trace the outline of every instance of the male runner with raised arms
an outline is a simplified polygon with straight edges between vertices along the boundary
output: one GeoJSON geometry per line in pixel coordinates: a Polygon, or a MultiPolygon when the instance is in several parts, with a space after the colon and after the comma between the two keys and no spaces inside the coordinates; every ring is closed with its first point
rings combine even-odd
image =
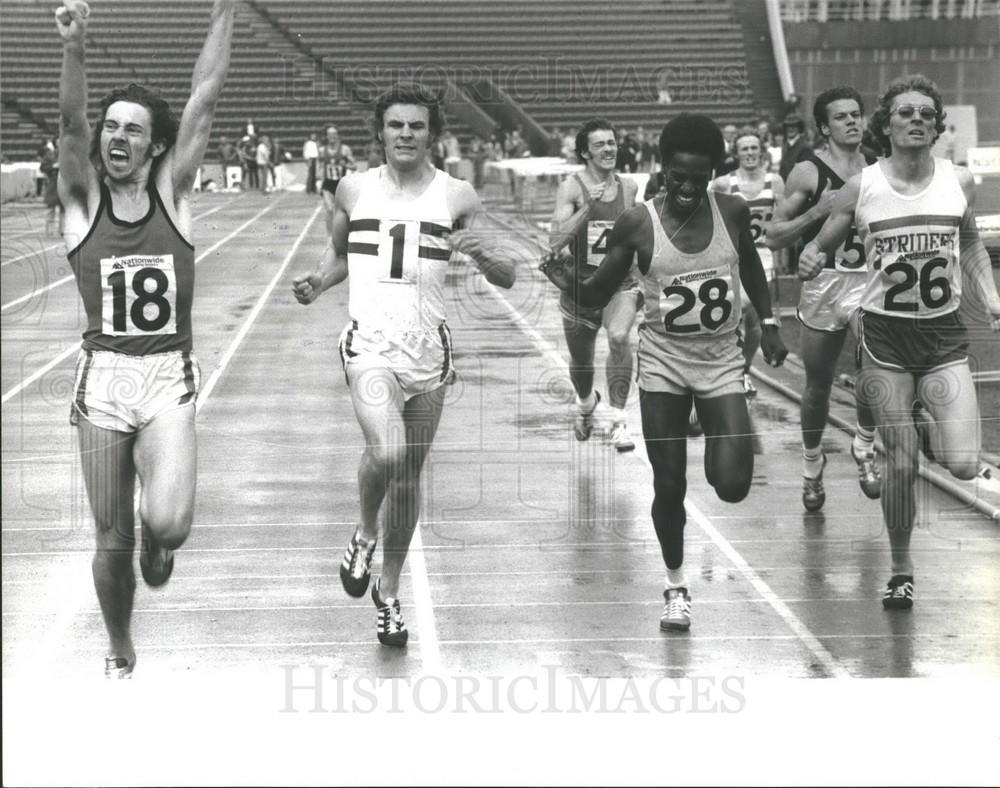
{"type": "Polygon", "coordinates": [[[142,481],[139,509],[142,537],[139,568],[150,586],[166,584],[173,569],[173,552],[183,544],[190,530],[194,504],[196,465],[195,406],[200,374],[192,349],[191,310],[194,280],[193,227],[189,202],[195,177],[208,142],[215,106],[228,72],[235,0],[214,0],[206,39],[194,68],[190,96],[178,122],[163,98],[136,84],[113,91],[102,99],[100,116],[92,131],[87,122],[87,87],[84,57],[88,10],[85,3],[73,1],[55,12],[63,49],[60,95],[61,123],[59,193],[66,210],[64,237],[88,321],[77,367],[71,422],[79,428],[82,470],[98,533],[92,573],[111,645],[104,672],[111,678],[130,678],[136,659],[129,628],[136,581],[133,570],[135,477],[142,481]]]}
{"type": "MultiPolygon", "coordinates": [[[[807,376],[800,407],[803,461],[803,506],[809,512],[819,511],[825,502],[823,470],[827,460],[821,446],[838,359],[849,328],[856,342],[858,309],[865,282],[865,251],[853,229],[843,240],[843,244],[827,256],[825,268],[818,277],[802,284],[797,316],[802,326],[801,355],[807,376]]],[[[826,151],[808,154],[790,172],[783,203],[776,209],[773,221],[766,228],[766,242],[773,250],[789,246],[799,239],[812,240],[830,211],[838,189],[869,163],[861,150],[864,106],[860,95],[853,87],[836,87],[820,93],[813,104],[816,127],[829,141],[826,151]]],[[[855,395],[857,422],[851,452],[858,469],[860,487],[868,498],[879,498],[881,488],[880,469],[874,446],[874,415],[859,395],[855,395]]]]}
{"type": "Polygon", "coordinates": [[[859,387],[873,409],[885,448],[884,488],[881,503],[891,551],[891,575],[881,598],[884,609],[908,609],[913,605],[914,567],[909,547],[917,508],[915,491],[918,461],[918,437],[911,413],[918,398],[933,418],[929,437],[935,459],[959,479],[972,480],[978,471],[981,434],[976,390],[967,357],[968,335],[958,311],[963,297],[982,307],[994,331],[1000,331],[1000,300],[987,253],[978,234],[973,209],[975,190],[970,172],[932,154],[933,143],[945,127],[942,97],[933,82],[921,75],[910,75],[890,82],[869,125],[888,156],[852,177],[837,195],[829,219],[800,255],[799,274],[804,280],[821,274],[828,255],[857,229],[867,260],[859,323],[861,368],[859,387]]]}
{"type": "Polygon", "coordinates": [[[724,159],[723,136],[716,124],[705,116],[683,114],[667,123],[658,142],[667,183],[664,194],[626,211],[614,224],[607,255],[593,276],[578,282],[565,257],[549,256],[541,268],[563,292],[574,292],[581,305],[600,307],[607,303],[636,265],[643,296],[644,321],[639,330],[638,375],[644,440],[654,477],[653,523],[666,566],[665,603],[659,622],[663,630],[687,630],[690,625],[690,597],[683,568],[688,418],[693,400],[706,434],[705,475],[722,501],[739,502],[749,493],[754,465],[750,420],[742,383],[743,358],[739,333],[742,283],[763,324],[762,350],[768,363],[778,366],[786,355],[772,312],[764,273],[750,231],[750,213],[745,200],[707,190],[714,171],[724,159]]]}
{"type": "MultiPolygon", "coordinates": [[[[550,233],[550,246],[557,247],[568,241],[578,270],[585,276],[594,272],[606,253],[608,236],[617,217],[635,202],[637,187],[633,181],[620,179],[615,171],[617,151],[616,132],[611,123],[602,119],[591,119],[582,125],[576,136],[576,156],[586,169],[564,180],[558,189],[550,233]],[[567,228],[579,228],[568,238],[567,228]]],[[[580,441],[589,439],[593,426],[593,415],[601,396],[593,390],[595,345],[599,329],[603,326],[607,335],[609,351],[606,363],[606,382],[609,402],[613,410],[611,441],[618,452],[632,451],[636,447],[628,432],[625,410],[632,371],[632,349],[630,336],[641,296],[636,281],[627,279],[603,309],[586,307],[577,303],[571,293],[560,293],[560,310],[570,358],[570,376],[577,396],[574,435],[580,441]]]]}

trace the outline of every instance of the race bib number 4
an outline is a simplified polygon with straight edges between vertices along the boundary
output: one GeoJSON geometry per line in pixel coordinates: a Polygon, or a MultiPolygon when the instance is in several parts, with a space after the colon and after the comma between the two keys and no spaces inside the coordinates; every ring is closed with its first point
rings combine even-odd
{"type": "Polygon", "coordinates": [[[660,309],[665,331],[672,334],[713,334],[729,321],[733,313],[735,297],[731,269],[727,266],[677,275],[671,278],[663,289],[660,301],[660,309]]]}
{"type": "Polygon", "coordinates": [[[171,335],[176,333],[176,278],[173,255],[135,255],[101,259],[102,303],[102,329],[104,334],[114,336],[171,335]]]}

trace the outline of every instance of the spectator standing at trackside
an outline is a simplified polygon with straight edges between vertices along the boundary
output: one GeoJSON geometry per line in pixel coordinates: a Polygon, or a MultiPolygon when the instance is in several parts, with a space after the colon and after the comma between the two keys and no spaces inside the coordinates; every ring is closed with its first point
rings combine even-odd
{"type": "Polygon", "coordinates": [[[810,142],[805,133],[805,123],[801,115],[797,113],[791,113],[785,117],[783,122],[784,134],[784,140],[779,167],[779,173],[783,180],[787,181],[788,175],[801,158],[813,152],[810,142]]]}
{"type": "Polygon", "coordinates": [[[955,125],[949,125],[940,135],[938,140],[941,146],[942,157],[954,163],[955,159],[957,144],[957,137],[955,125]]]}
{"type": "Polygon", "coordinates": [[[722,163],[716,172],[716,176],[730,173],[736,170],[739,166],[739,159],[736,150],[736,142],[738,130],[734,124],[730,123],[725,125],[722,129],[725,153],[724,158],[722,163]]]}
{"type": "Polygon", "coordinates": [[[462,159],[461,145],[458,139],[450,130],[446,129],[442,137],[442,143],[444,148],[445,162],[445,169],[448,174],[454,178],[458,178],[459,165],[462,159]]]}
{"type": "Polygon", "coordinates": [[[50,138],[43,138],[43,139],[37,150],[36,154],[39,162],[39,166],[36,176],[36,185],[35,198],[42,197],[46,186],[46,182],[48,178],[47,173],[51,168],[51,162],[56,159],[54,141],[50,138]]]}
{"type": "Polygon", "coordinates": [[[255,159],[259,178],[259,187],[262,192],[271,191],[268,187],[268,177],[272,170],[270,141],[267,135],[262,135],[259,140],[256,147],[255,159]]]}
{"type": "Polygon", "coordinates": [[[306,183],[305,193],[314,194],[317,192],[316,186],[317,162],[319,153],[318,144],[318,134],[312,133],[303,145],[303,158],[307,166],[306,183]]]}
{"type": "Polygon", "coordinates": [[[641,147],[636,139],[635,134],[631,132],[625,132],[622,137],[622,141],[618,149],[616,164],[616,169],[620,172],[634,173],[638,171],[639,161],[641,153],[641,147]]]}
{"type": "Polygon", "coordinates": [[[490,157],[490,148],[486,142],[478,135],[474,135],[470,141],[469,150],[469,156],[472,161],[473,167],[473,185],[475,189],[479,190],[482,186],[484,182],[485,164],[490,157]]]}
{"type": "Polygon", "coordinates": [[[254,138],[245,134],[242,138],[238,148],[238,152],[243,170],[243,188],[247,190],[258,188],[259,182],[259,176],[257,162],[257,145],[254,138]]]}

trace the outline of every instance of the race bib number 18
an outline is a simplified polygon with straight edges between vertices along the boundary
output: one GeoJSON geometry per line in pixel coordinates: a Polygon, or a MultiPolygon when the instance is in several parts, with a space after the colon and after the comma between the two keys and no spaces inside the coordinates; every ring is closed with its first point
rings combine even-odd
{"type": "Polygon", "coordinates": [[[104,334],[113,336],[170,335],[176,333],[176,277],[172,255],[134,255],[101,259],[102,303],[102,329],[104,334]]]}

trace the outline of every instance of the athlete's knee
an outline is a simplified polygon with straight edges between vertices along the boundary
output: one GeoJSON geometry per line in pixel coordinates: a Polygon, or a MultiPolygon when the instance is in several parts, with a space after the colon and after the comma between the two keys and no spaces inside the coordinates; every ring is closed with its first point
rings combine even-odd
{"type": "Polygon", "coordinates": [[[712,482],[715,491],[718,498],[723,501],[729,503],[736,503],[745,499],[749,492],[752,480],[752,474],[740,474],[734,475],[724,475],[719,479],[712,482]]]}
{"type": "Polygon", "coordinates": [[[626,328],[622,328],[614,326],[608,328],[607,333],[609,350],[613,355],[631,357],[632,348],[631,344],[630,331],[626,328]]]}
{"type": "Polygon", "coordinates": [[[965,451],[960,454],[948,452],[947,450],[943,450],[941,460],[942,464],[947,468],[951,475],[958,479],[966,481],[974,479],[978,473],[979,467],[978,459],[965,451]]]}
{"type": "Polygon", "coordinates": [[[148,514],[144,520],[144,525],[150,530],[157,544],[167,549],[174,550],[179,548],[186,540],[190,533],[193,517],[193,506],[187,505],[179,505],[166,510],[148,514]]]}

